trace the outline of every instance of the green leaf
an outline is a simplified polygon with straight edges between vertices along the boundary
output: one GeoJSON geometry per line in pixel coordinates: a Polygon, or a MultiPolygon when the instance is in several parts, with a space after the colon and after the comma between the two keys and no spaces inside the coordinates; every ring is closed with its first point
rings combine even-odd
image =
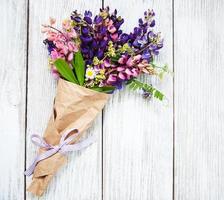
{"type": "Polygon", "coordinates": [[[120,57],[120,55],[115,55],[117,56],[111,57],[111,61],[116,63],[116,61],[117,63],[120,57]]]}
{"type": "Polygon", "coordinates": [[[78,82],[72,70],[66,61],[60,58],[54,61],[54,65],[55,65],[58,71],[62,77],[71,82],[78,84],[78,82]]]}
{"type": "Polygon", "coordinates": [[[81,52],[79,51],[74,54],[74,58],[72,62],[73,67],[77,78],[80,85],[82,86],[84,85],[85,75],[85,63],[81,52]]]}
{"type": "Polygon", "coordinates": [[[164,71],[163,71],[159,73],[158,76],[160,79],[161,80],[162,80],[164,75],[164,71]]]}
{"type": "Polygon", "coordinates": [[[129,84],[129,88],[132,89],[136,86],[135,85],[133,81],[132,83],[129,84]]]}
{"type": "Polygon", "coordinates": [[[115,89],[115,87],[113,86],[106,86],[101,88],[104,90],[102,91],[106,93],[110,93],[114,91],[115,89]]]}
{"type": "Polygon", "coordinates": [[[90,89],[100,92],[110,93],[114,91],[115,89],[115,87],[111,86],[107,86],[103,87],[94,87],[90,88],[90,89]]]}
{"type": "Polygon", "coordinates": [[[160,100],[163,100],[164,96],[160,91],[156,90],[154,94],[154,96],[160,100]]]}
{"type": "Polygon", "coordinates": [[[145,83],[143,83],[135,79],[131,79],[133,80],[129,80],[127,84],[128,84],[129,88],[130,89],[134,91],[138,89],[139,90],[141,89],[146,91],[147,92],[151,93],[153,96],[154,97],[162,101],[164,97],[164,95],[158,90],[152,86],[145,83]]]}

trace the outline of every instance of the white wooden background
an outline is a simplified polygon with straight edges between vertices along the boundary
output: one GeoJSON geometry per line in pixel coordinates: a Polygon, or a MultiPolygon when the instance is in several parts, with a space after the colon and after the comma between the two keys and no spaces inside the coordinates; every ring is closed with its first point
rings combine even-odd
{"type": "Polygon", "coordinates": [[[173,0],[103,0],[37,0],[1,0],[0,5],[1,30],[0,35],[0,143],[0,200],[28,200],[39,199],[27,193],[25,189],[30,182],[30,178],[23,177],[23,171],[32,162],[37,148],[31,144],[29,138],[31,134],[36,133],[42,134],[51,111],[53,99],[55,92],[55,84],[47,68],[47,52],[42,43],[43,37],[40,31],[41,24],[47,21],[49,16],[53,16],[60,20],[68,16],[70,12],[76,9],[82,12],[86,9],[90,9],[96,13],[102,4],[118,9],[119,13],[126,19],[125,30],[130,30],[136,24],[138,19],[147,8],[155,9],[158,29],[162,31],[165,39],[165,46],[162,51],[159,59],[161,63],[166,62],[174,72],[176,76],[166,78],[162,83],[156,82],[157,87],[164,91],[169,99],[169,106],[164,105],[155,100],[148,103],[137,94],[131,93],[127,90],[115,94],[111,99],[88,133],[98,135],[98,142],[80,153],[72,153],[69,157],[69,164],[59,171],[41,200],[166,200],[224,200],[224,67],[224,0],[187,0],[183,1],[173,0]]]}

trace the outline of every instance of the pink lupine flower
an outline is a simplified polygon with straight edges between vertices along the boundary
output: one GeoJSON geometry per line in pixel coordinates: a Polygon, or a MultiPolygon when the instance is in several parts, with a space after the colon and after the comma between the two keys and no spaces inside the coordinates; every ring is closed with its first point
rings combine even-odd
{"type": "Polygon", "coordinates": [[[65,20],[62,22],[62,26],[64,30],[70,30],[72,28],[71,25],[71,20],[65,20]]]}
{"type": "Polygon", "coordinates": [[[63,54],[61,54],[55,50],[51,51],[51,57],[53,60],[64,57],[61,55],[63,54]]]}
{"type": "Polygon", "coordinates": [[[119,72],[118,77],[123,80],[127,79],[126,78],[125,74],[123,72],[119,72]]]}
{"type": "Polygon", "coordinates": [[[108,26],[112,26],[113,24],[113,20],[109,20],[108,26]]]}
{"type": "Polygon", "coordinates": [[[79,47],[76,45],[75,45],[73,50],[74,52],[78,52],[79,51],[79,47]]]}
{"type": "Polygon", "coordinates": [[[67,55],[69,51],[67,46],[63,46],[63,47],[60,52],[65,55],[67,55]]]}
{"type": "Polygon", "coordinates": [[[110,74],[107,80],[107,81],[108,84],[112,84],[116,82],[117,80],[117,76],[114,74],[110,74]]]}
{"type": "MultiPolygon", "coordinates": [[[[43,24],[41,30],[42,33],[52,32],[51,28],[47,25],[45,24],[43,24]]],[[[49,22],[50,26],[54,25],[56,21],[55,19],[50,17],[49,20],[49,22]]]]}
{"type": "Polygon", "coordinates": [[[111,25],[112,26],[108,26],[108,31],[111,33],[115,33],[116,31],[116,30],[115,26],[111,25]]]}
{"type": "Polygon", "coordinates": [[[113,25],[113,21],[107,18],[105,21],[105,26],[112,26],[113,25]]]}
{"type": "Polygon", "coordinates": [[[78,51],[78,47],[74,44],[76,43],[70,41],[70,43],[69,41],[67,45],[68,47],[69,52],[70,51],[77,52],[78,51]]]}
{"type": "Polygon", "coordinates": [[[126,65],[129,67],[133,66],[134,62],[132,58],[133,57],[131,57],[127,60],[126,65]]]}
{"type": "Polygon", "coordinates": [[[123,64],[125,64],[127,61],[127,56],[123,55],[121,56],[123,57],[119,58],[118,63],[123,64]]]}
{"type": "Polygon", "coordinates": [[[103,63],[104,67],[111,67],[111,65],[108,60],[104,60],[103,63]]]}
{"type": "Polygon", "coordinates": [[[56,20],[55,18],[50,17],[49,20],[51,26],[55,24],[56,20]]]}
{"type": "Polygon", "coordinates": [[[55,39],[55,41],[68,42],[66,41],[70,38],[67,38],[65,34],[58,33],[55,39]]]}
{"type": "Polygon", "coordinates": [[[140,60],[142,56],[140,55],[136,55],[136,57],[135,55],[133,59],[134,61],[135,62],[141,61],[140,60]]]}
{"type": "Polygon", "coordinates": [[[68,61],[72,61],[73,59],[73,57],[74,53],[73,52],[69,53],[69,54],[67,58],[68,61]]]}
{"type": "Polygon", "coordinates": [[[46,26],[48,25],[42,25],[41,31],[42,33],[46,33],[49,32],[50,29],[48,29],[50,28],[46,26]]]}
{"type": "Polygon", "coordinates": [[[124,64],[124,58],[122,56],[120,59],[119,57],[118,63],[123,64],[124,64]]]}
{"type": "Polygon", "coordinates": [[[125,70],[125,67],[121,66],[119,67],[117,67],[117,71],[120,72],[125,70]]]}
{"type": "Polygon", "coordinates": [[[137,77],[139,74],[138,70],[135,68],[134,68],[130,71],[132,71],[132,75],[135,77],[137,77]]]}
{"type": "Polygon", "coordinates": [[[101,81],[99,84],[99,87],[104,87],[105,85],[105,83],[101,81]]]}
{"type": "Polygon", "coordinates": [[[101,69],[100,68],[99,66],[94,66],[94,68],[93,68],[96,73],[99,73],[101,69]]]}
{"type": "Polygon", "coordinates": [[[47,32],[47,38],[49,41],[53,41],[56,40],[57,34],[57,33],[50,31],[51,32],[47,32]]]}
{"type": "Polygon", "coordinates": [[[113,41],[116,41],[118,38],[118,33],[113,33],[115,34],[111,34],[111,39],[112,37],[113,41]]]}
{"type": "Polygon", "coordinates": [[[75,48],[75,44],[72,42],[68,42],[67,47],[68,45],[68,49],[69,51],[73,51],[75,48]]]}
{"type": "Polygon", "coordinates": [[[62,49],[64,46],[64,42],[63,42],[59,40],[55,41],[54,42],[55,46],[60,49],[62,49]]]}
{"type": "Polygon", "coordinates": [[[125,73],[129,75],[132,75],[132,71],[128,68],[126,68],[125,73]]]}
{"type": "Polygon", "coordinates": [[[51,70],[51,71],[53,78],[57,80],[57,78],[58,80],[60,76],[58,72],[55,68],[56,67],[52,67],[51,70]]]}
{"type": "Polygon", "coordinates": [[[127,78],[126,76],[126,79],[129,80],[133,77],[130,75],[126,74],[127,78]]]}
{"type": "Polygon", "coordinates": [[[78,36],[77,32],[73,29],[72,30],[68,32],[67,31],[65,35],[69,38],[77,38],[78,36]]]}
{"type": "Polygon", "coordinates": [[[146,68],[144,67],[148,66],[148,61],[146,60],[142,60],[137,66],[141,69],[146,68]]]}

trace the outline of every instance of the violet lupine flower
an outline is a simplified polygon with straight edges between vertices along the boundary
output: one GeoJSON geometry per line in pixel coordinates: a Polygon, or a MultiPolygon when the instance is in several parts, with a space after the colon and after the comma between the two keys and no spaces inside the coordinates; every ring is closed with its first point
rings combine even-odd
{"type": "Polygon", "coordinates": [[[71,16],[71,20],[75,21],[77,23],[81,22],[81,17],[79,16],[81,16],[77,11],[76,9],[75,12],[74,10],[71,16]]]}
{"type": "Polygon", "coordinates": [[[141,51],[143,59],[148,60],[149,63],[153,60],[153,56],[158,55],[159,51],[163,46],[163,42],[160,37],[159,33],[154,33],[152,29],[155,25],[155,21],[154,18],[155,14],[153,10],[149,10],[144,13],[144,21],[141,17],[139,20],[139,24],[137,28],[136,26],[133,31],[129,35],[124,33],[120,36],[119,41],[120,39],[121,44],[128,42],[131,47],[135,49],[136,53],[137,52],[141,51]]]}
{"type": "Polygon", "coordinates": [[[92,12],[90,11],[85,11],[84,16],[84,22],[85,20],[88,24],[92,24],[92,17],[91,19],[92,15],[92,12]]]}
{"type": "Polygon", "coordinates": [[[130,37],[128,34],[124,33],[120,35],[119,39],[119,43],[122,45],[128,42],[128,41],[130,37]]]}
{"type": "MultiPolygon", "coordinates": [[[[90,76],[88,72],[85,76],[87,87],[100,86],[116,86],[116,88],[121,88],[122,84],[137,77],[142,73],[146,72],[150,62],[158,55],[159,51],[163,46],[163,41],[160,37],[160,34],[153,31],[153,27],[155,26],[154,14],[153,10],[149,10],[144,13],[144,18],[138,19],[138,26],[134,28],[130,34],[124,32],[120,29],[122,24],[124,23],[124,19],[117,15],[117,10],[111,13],[109,11],[109,6],[104,9],[100,9],[100,13],[94,17],[91,11],[85,11],[83,16],[76,11],[72,12],[71,19],[63,22],[63,30],[58,32],[53,31],[49,31],[45,43],[52,59],[62,58],[69,62],[73,59],[74,52],[78,51],[79,48],[85,61],[86,68],[95,76],[90,76]],[[74,42],[76,37],[80,43],[78,47],[74,42]]],[[[52,71],[56,77],[57,75],[57,71],[53,70],[52,71]]]]}
{"type": "MultiPolygon", "coordinates": [[[[117,12],[116,9],[111,16],[109,13],[109,7],[106,8],[101,10],[100,14],[95,16],[94,20],[92,20],[92,13],[89,11],[85,11],[84,17],[83,20],[77,12],[73,12],[71,19],[77,22],[85,21],[89,24],[87,25],[82,26],[82,31],[79,33],[82,44],[81,45],[81,50],[85,59],[86,59],[86,64],[87,64],[91,65],[92,63],[93,58],[96,57],[99,59],[103,59],[104,58],[104,54],[107,49],[109,40],[110,41],[116,41],[122,32],[119,29],[121,25],[124,21],[122,18],[116,16],[117,12]]],[[[80,29],[75,26],[75,29],[78,30],[80,29]]]]}
{"type": "Polygon", "coordinates": [[[100,25],[103,20],[103,18],[102,17],[97,15],[98,16],[95,16],[94,20],[94,24],[99,25],[100,25]]]}
{"type": "Polygon", "coordinates": [[[51,51],[53,51],[56,47],[53,42],[54,41],[48,41],[50,40],[46,39],[42,42],[47,46],[47,48],[50,55],[51,51]]]}

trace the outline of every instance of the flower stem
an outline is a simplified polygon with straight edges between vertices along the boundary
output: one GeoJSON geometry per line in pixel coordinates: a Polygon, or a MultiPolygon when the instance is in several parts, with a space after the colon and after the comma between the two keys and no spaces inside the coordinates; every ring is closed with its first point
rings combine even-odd
{"type": "Polygon", "coordinates": [[[141,49],[136,52],[135,51],[135,55],[142,53],[142,52],[150,46],[150,43],[149,43],[146,45],[141,49]]]}
{"type": "Polygon", "coordinates": [[[50,28],[57,31],[58,32],[64,35],[61,31],[54,27],[49,25],[41,25],[46,28],[50,28]]]}

